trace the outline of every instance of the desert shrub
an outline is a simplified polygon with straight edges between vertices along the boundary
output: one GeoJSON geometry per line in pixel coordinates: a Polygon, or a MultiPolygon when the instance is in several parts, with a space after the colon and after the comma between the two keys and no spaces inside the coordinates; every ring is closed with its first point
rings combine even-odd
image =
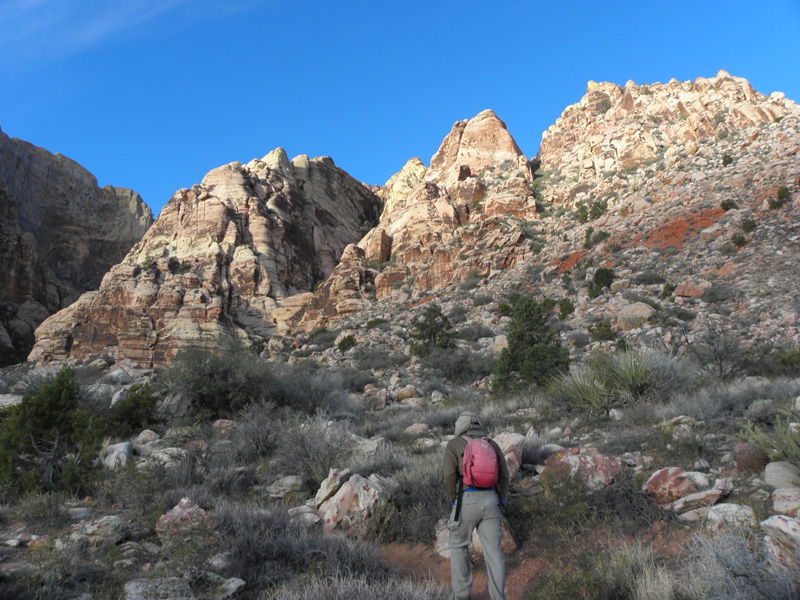
{"type": "Polygon", "coordinates": [[[664,277],[656,271],[652,270],[647,270],[637,274],[633,279],[633,283],[637,285],[652,285],[665,283],[664,277]]]}
{"type": "Polygon", "coordinates": [[[595,272],[593,276],[593,281],[594,285],[601,288],[610,286],[614,279],[614,274],[612,269],[605,267],[599,267],[595,272]]]}
{"type": "Polygon", "coordinates": [[[653,400],[660,401],[670,398],[675,394],[690,388],[697,379],[696,370],[689,363],[659,352],[650,350],[625,350],[611,355],[601,354],[594,356],[589,364],[574,367],[554,381],[549,392],[558,400],[575,410],[589,414],[607,414],[611,409],[653,400]]]}
{"type": "Polygon", "coordinates": [[[691,338],[684,330],[684,338],[687,343],[689,353],[698,363],[702,368],[722,379],[729,379],[742,374],[757,374],[769,363],[768,358],[773,346],[766,344],[754,344],[746,345],[740,336],[734,331],[729,330],[725,323],[719,322],[709,322],[691,338]]]}
{"type": "Polygon", "coordinates": [[[559,312],[559,317],[564,321],[570,314],[574,313],[575,307],[574,303],[568,298],[563,298],[558,302],[559,312]]]}
{"type": "Polygon", "coordinates": [[[509,303],[505,302],[499,302],[497,312],[502,316],[511,316],[513,313],[513,308],[509,303]]]}
{"type": "Polygon", "coordinates": [[[795,424],[800,422],[800,411],[793,408],[783,408],[778,410],[781,416],[777,416],[774,427],[765,429],[752,423],[748,423],[744,428],[740,436],[741,439],[748,441],[765,451],[772,460],[786,460],[800,467],[800,437],[797,433],[795,424]]]}
{"type": "Polygon", "coordinates": [[[773,573],[767,566],[764,544],[749,531],[744,529],[735,529],[728,532],[714,535],[698,534],[693,537],[687,558],[683,566],[688,580],[687,591],[694,597],[731,600],[776,600],[796,598],[797,586],[788,578],[782,578],[773,573]]]}
{"type": "Polygon", "coordinates": [[[171,392],[186,394],[190,400],[193,411],[200,418],[228,417],[252,402],[271,400],[282,401],[280,388],[269,365],[234,337],[225,337],[213,348],[189,347],[181,349],[169,369],[164,373],[161,383],[171,392]]]}
{"type": "Polygon", "coordinates": [[[351,334],[346,336],[339,341],[337,347],[340,352],[344,353],[353,348],[357,345],[355,337],[351,334]]]}
{"type": "Polygon", "coordinates": [[[452,324],[457,324],[465,321],[468,311],[467,307],[463,304],[457,304],[451,308],[448,314],[448,318],[452,324]]]}
{"type": "MultiPolygon", "coordinates": [[[[283,403],[312,415],[321,410],[335,415],[347,414],[355,409],[352,405],[342,372],[330,369],[312,361],[304,361],[291,365],[280,365],[275,368],[275,380],[279,385],[280,393],[276,395],[283,403]]],[[[369,375],[356,373],[370,381],[374,381],[369,375]]]]}
{"type": "Polygon", "coordinates": [[[28,555],[27,560],[32,568],[22,571],[18,571],[2,579],[3,600],[60,600],[85,596],[112,598],[122,597],[123,575],[101,560],[97,552],[84,547],[73,547],[67,552],[55,549],[54,542],[50,541],[38,547],[28,555]]]}
{"type": "Polygon", "coordinates": [[[53,531],[65,527],[70,521],[69,515],[65,508],[65,503],[71,496],[64,492],[30,492],[20,498],[14,509],[13,513],[15,520],[22,521],[28,526],[37,530],[53,531]]]}
{"type": "Polygon", "coordinates": [[[549,311],[531,296],[522,296],[514,304],[514,310],[508,333],[508,347],[503,349],[498,360],[497,374],[493,383],[493,389],[500,394],[522,386],[538,384],[550,378],[560,370],[566,369],[569,364],[569,351],[563,347],[559,336],[548,323],[549,311]]]}
{"type": "Polygon", "coordinates": [[[453,346],[454,333],[449,319],[442,313],[442,309],[439,304],[432,302],[426,306],[421,319],[417,318],[413,319],[411,336],[415,341],[410,343],[411,350],[416,356],[425,357],[434,349],[446,349],[453,346]]]}
{"type": "Polygon", "coordinates": [[[392,577],[386,580],[375,581],[364,578],[340,575],[325,578],[315,575],[301,581],[296,585],[279,590],[275,596],[276,600],[373,600],[377,598],[390,598],[394,600],[447,600],[452,597],[451,589],[430,580],[414,580],[392,577]]]}
{"type": "Polygon", "coordinates": [[[235,454],[243,463],[249,463],[261,458],[269,456],[276,446],[278,442],[282,421],[274,402],[262,401],[248,405],[237,415],[234,421],[235,425],[231,432],[231,443],[235,454]]]}
{"type": "Polygon", "coordinates": [[[757,225],[755,220],[750,218],[742,219],[741,226],[742,230],[746,233],[750,233],[756,229],[757,225]]]}
{"type": "MultiPolygon", "coordinates": [[[[374,384],[378,381],[370,372],[351,367],[337,367],[334,371],[341,379],[345,389],[357,393],[361,393],[367,385],[374,384]]],[[[351,413],[357,409],[348,398],[342,406],[346,409],[343,413],[351,413]]],[[[332,407],[327,410],[333,410],[332,407]]]]}
{"type": "Polygon", "coordinates": [[[274,452],[270,465],[271,471],[302,476],[307,492],[315,493],[324,479],[328,476],[330,468],[340,466],[347,458],[351,451],[352,441],[343,423],[329,421],[326,414],[318,414],[311,417],[295,417],[286,421],[281,432],[279,442],[274,452]]]}
{"type": "Polygon", "coordinates": [[[731,243],[738,247],[742,247],[750,241],[740,232],[735,232],[731,238],[731,243]]]}
{"type": "Polygon", "coordinates": [[[732,199],[726,199],[721,201],[720,206],[723,211],[727,211],[738,208],[737,203],[732,199]]]}
{"type": "Polygon", "coordinates": [[[473,305],[477,307],[478,306],[483,306],[492,303],[494,299],[492,296],[485,294],[481,294],[473,296],[473,305]]]}
{"type": "Polygon", "coordinates": [[[103,422],[89,411],[79,406],[79,387],[71,370],[64,368],[54,378],[37,387],[29,387],[21,402],[6,411],[0,423],[0,490],[14,494],[19,492],[63,489],[84,492],[91,484],[91,475],[95,470],[92,461],[100,448],[105,431],[103,422]]]}
{"type": "Polygon", "coordinates": [[[733,163],[733,157],[729,154],[725,153],[722,158],[722,162],[723,166],[727,166],[733,163]]]}
{"type": "Polygon", "coordinates": [[[407,467],[411,464],[412,460],[409,454],[399,446],[387,440],[382,440],[374,452],[356,452],[350,458],[346,466],[354,472],[368,476],[374,473],[384,477],[389,477],[398,471],[407,467]]]}
{"type": "Polygon", "coordinates": [[[214,516],[217,546],[230,551],[231,575],[246,579],[250,596],[254,598],[263,590],[311,573],[329,577],[365,577],[372,581],[386,580],[387,571],[374,547],[370,544],[340,536],[323,535],[321,529],[292,520],[285,510],[252,503],[221,502],[215,507],[214,516]]]}
{"type": "Polygon", "coordinates": [[[380,318],[374,318],[367,321],[365,325],[364,324],[365,329],[369,330],[375,328],[387,329],[390,326],[387,320],[380,318]]]}
{"type": "Polygon", "coordinates": [[[640,543],[630,544],[615,550],[596,563],[595,572],[595,598],[612,598],[636,600],[674,600],[679,581],[664,566],[658,565],[651,549],[647,548],[640,543]]]}
{"type": "Polygon", "coordinates": [[[426,371],[438,374],[452,382],[461,384],[470,383],[493,374],[496,369],[497,363],[493,356],[462,349],[455,349],[451,350],[434,350],[421,360],[421,364],[426,371]]]}
{"type": "Polygon", "coordinates": [[[120,438],[127,437],[142,430],[154,427],[156,420],[154,416],[154,412],[158,398],[150,387],[136,384],[131,387],[127,395],[121,400],[111,407],[107,417],[107,428],[116,436],[120,438]]]}
{"type": "Polygon", "coordinates": [[[618,336],[611,324],[605,321],[599,321],[591,325],[587,329],[588,333],[592,341],[613,341],[618,336]]]}
{"type": "Polygon", "coordinates": [[[394,353],[371,346],[359,346],[353,353],[353,357],[359,369],[363,371],[383,370],[398,367],[408,362],[409,358],[407,355],[400,353],[394,353]]]}
{"type": "Polygon", "coordinates": [[[480,274],[477,269],[474,269],[469,272],[464,280],[458,285],[461,290],[469,290],[473,289],[479,285],[483,280],[482,276],[480,274]]]}
{"type": "Polygon", "coordinates": [[[494,332],[492,329],[481,323],[471,323],[461,328],[460,328],[456,334],[457,338],[472,342],[476,341],[483,338],[494,337],[494,332]]]}
{"type": "Polygon", "coordinates": [[[416,457],[411,465],[399,471],[389,480],[386,501],[381,510],[376,513],[372,527],[374,536],[382,542],[401,541],[428,544],[433,542],[435,534],[435,525],[440,518],[445,515],[450,504],[444,489],[440,453],[430,453],[416,457]]]}
{"type": "Polygon", "coordinates": [[[549,389],[550,394],[558,401],[565,404],[572,409],[591,415],[596,414],[606,414],[617,405],[614,398],[609,394],[599,373],[592,366],[572,366],[568,373],[562,375],[553,381],[549,389]]]}
{"type": "Polygon", "coordinates": [[[700,378],[697,391],[675,395],[666,408],[665,417],[669,418],[680,415],[687,415],[697,420],[713,423],[717,427],[732,423],[734,419],[742,417],[747,409],[757,400],[767,398],[777,402],[788,402],[800,395],[800,380],[789,381],[783,380],[748,382],[715,382],[710,385],[704,385],[704,381],[700,378]]]}
{"type": "Polygon", "coordinates": [[[794,377],[800,376],[800,346],[781,346],[774,348],[768,356],[764,374],[781,376],[794,377]]]}

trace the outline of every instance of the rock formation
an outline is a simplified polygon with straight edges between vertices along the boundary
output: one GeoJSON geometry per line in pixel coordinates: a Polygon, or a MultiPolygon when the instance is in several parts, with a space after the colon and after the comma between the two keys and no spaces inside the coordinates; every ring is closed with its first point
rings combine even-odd
{"type": "Polygon", "coordinates": [[[226,332],[256,340],[267,340],[274,330],[273,317],[283,299],[310,289],[331,274],[347,244],[356,242],[377,222],[381,200],[367,187],[349,176],[326,157],[310,159],[303,154],[290,161],[281,148],[243,166],[237,161],[210,171],[199,185],[176,191],[144,238],[105,277],[98,291],[85,294],[74,305],[48,319],[36,332],[37,342],[30,356],[31,360],[77,358],[104,353],[132,359],[143,366],[164,365],[181,345],[209,341],[226,332]]]}
{"type": "Polygon", "coordinates": [[[49,315],[72,304],[82,293],[98,287],[104,274],[124,257],[152,223],[151,213],[138,194],[130,190],[108,186],[99,189],[95,177],[75,162],[59,154],[55,155],[21,140],[10,138],[0,130],[0,364],[23,360],[33,345],[33,330],[49,315]]]}

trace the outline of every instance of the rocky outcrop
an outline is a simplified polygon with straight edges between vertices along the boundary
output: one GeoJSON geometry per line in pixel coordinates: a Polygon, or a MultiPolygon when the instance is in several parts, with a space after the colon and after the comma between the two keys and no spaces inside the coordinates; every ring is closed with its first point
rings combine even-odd
{"type": "MultiPolygon", "coordinates": [[[[539,153],[542,170],[574,183],[561,188],[560,200],[574,200],[575,195],[588,190],[587,186],[602,183],[609,173],[641,167],[657,160],[670,148],[679,148],[688,155],[696,154],[704,140],[715,138],[722,140],[737,131],[770,123],[796,112],[796,105],[777,92],[767,97],[755,91],[747,81],[720,70],[715,77],[682,82],[673,79],[668,82],[638,85],[630,80],[623,86],[607,82],[588,82],[586,95],[577,103],[567,107],[553,125],[544,132],[539,153]]],[[[597,197],[602,190],[592,189],[597,197]]]]}
{"type": "Polygon", "coordinates": [[[37,343],[29,357],[33,360],[83,358],[102,353],[131,359],[144,366],[166,364],[182,345],[210,342],[225,333],[255,340],[267,340],[276,328],[272,316],[287,297],[311,290],[314,284],[330,276],[347,245],[356,242],[377,223],[381,200],[369,189],[335,166],[329,157],[310,159],[303,154],[290,161],[283,149],[278,149],[245,165],[235,162],[210,171],[199,185],[176,191],[144,238],[105,277],[99,291],[86,294],[70,308],[51,317],[36,332],[37,343]]]}
{"type": "Polygon", "coordinates": [[[131,190],[109,186],[99,189],[95,177],[77,163],[59,154],[55,155],[21,140],[10,138],[0,131],[0,364],[23,360],[33,345],[35,328],[49,315],[72,304],[83,293],[97,288],[106,272],[123,258],[135,243],[139,241],[152,222],[151,212],[139,195],[131,190]]]}
{"type": "Polygon", "coordinates": [[[290,322],[292,326],[302,323],[308,329],[369,305],[372,299],[382,299],[407,283],[417,289],[436,289],[474,277],[485,277],[496,271],[511,268],[531,253],[520,224],[508,222],[505,217],[533,218],[537,211],[532,189],[533,177],[530,165],[501,120],[489,109],[470,119],[455,123],[426,169],[418,158],[412,159],[380,189],[379,194],[385,201],[379,225],[368,233],[350,253],[350,260],[341,262],[329,281],[320,288],[306,310],[297,311],[290,322]]]}

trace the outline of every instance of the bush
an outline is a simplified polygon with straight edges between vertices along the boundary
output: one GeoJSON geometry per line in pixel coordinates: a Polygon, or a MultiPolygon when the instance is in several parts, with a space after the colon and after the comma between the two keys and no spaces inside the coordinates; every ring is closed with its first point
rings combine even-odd
{"type": "Polygon", "coordinates": [[[390,598],[394,600],[447,600],[453,596],[451,590],[440,584],[430,580],[412,580],[393,577],[385,581],[374,581],[360,577],[338,575],[325,578],[315,575],[292,586],[278,591],[275,600],[374,600],[378,598],[390,598]]]}
{"type": "Polygon", "coordinates": [[[559,317],[564,321],[569,315],[574,313],[575,307],[574,303],[568,298],[563,298],[558,302],[559,312],[559,317]]]}
{"type": "Polygon", "coordinates": [[[87,410],[79,407],[79,387],[71,370],[64,368],[53,379],[42,384],[36,389],[29,387],[21,402],[7,410],[0,424],[0,489],[15,494],[21,491],[60,490],[86,491],[91,484],[92,461],[98,453],[105,432],[103,422],[87,410]]]}
{"type": "Polygon", "coordinates": [[[155,423],[154,412],[158,399],[151,388],[137,384],[132,386],[124,398],[111,407],[107,419],[107,428],[119,438],[125,438],[144,429],[152,428],[155,423]]]}
{"type": "MultiPolygon", "coordinates": [[[[722,162],[723,166],[727,166],[733,163],[733,157],[729,154],[725,153],[722,158],[722,162]]],[[[726,210],[728,209],[723,209],[726,210]]]]}
{"type": "Polygon", "coordinates": [[[665,283],[664,277],[656,271],[652,270],[646,270],[636,275],[633,279],[633,283],[637,285],[648,285],[661,284],[665,283]]]}
{"type": "Polygon", "coordinates": [[[746,233],[750,233],[755,230],[757,225],[755,220],[750,218],[742,220],[741,226],[742,230],[746,233]]]}
{"type": "Polygon", "coordinates": [[[569,351],[563,347],[559,335],[546,323],[550,313],[530,295],[519,298],[515,304],[508,335],[508,347],[503,349],[499,358],[497,374],[494,380],[493,389],[498,393],[506,392],[524,385],[535,385],[547,380],[559,371],[567,368],[569,364],[569,351]]]}
{"type": "Polygon", "coordinates": [[[735,232],[731,237],[731,241],[735,246],[740,248],[747,244],[749,241],[743,234],[739,232],[735,232]]]}
{"type": "Polygon", "coordinates": [[[600,288],[609,287],[613,281],[615,277],[612,269],[604,267],[599,267],[595,272],[593,276],[593,281],[594,285],[600,288]]]}
{"type": "Polygon", "coordinates": [[[790,197],[789,189],[785,185],[778,188],[776,195],[776,198],[768,200],[769,207],[772,209],[776,209],[780,208],[786,204],[790,197]]]}
{"type": "Polygon", "coordinates": [[[793,408],[785,408],[778,410],[784,417],[778,416],[775,424],[769,432],[752,423],[747,423],[740,436],[743,441],[748,441],[766,452],[772,460],[786,460],[800,467],[800,438],[796,431],[796,423],[800,422],[800,411],[793,408]]]}
{"type": "Polygon", "coordinates": [[[339,351],[342,353],[346,353],[349,350],[355,347],[357,344],[355,337],[352,335],[347,335],[340,340],[337,346],[339,351]]]}
{"type": "Polygon", "coordinates": [[[720,203],[720,207],[721,207],[723,211],[727,211],[738,208],[737,203],[732,199],[725,199],[720,203]]]}
{"type": "Polygon", "coordinates": [[[601,321],[589,326],[587,330],[592,341],[612,341],[616,339],[617,334],[611,324],[605,321],[601,321]]]}
{"type": "Polygon", "coordinates": [[[494,358],[480,353],[462,349],[453,350],[434,350],[421,361],[423,368],[438,374],[452,382],[462,384],[471,383],[494,373],[497,364],[494,358]]]}
{"type": "Polygon", "coordinates": [[[483,338],[494,337],[494,332],[492,329],[481,323],[473,323],[460,328],[456,334],[457,338],[472,342],[475,342],[483,338]]]}
{"type": "Polygon", "coordinates": [[[428,544],[434,541],[436,522],[445,515],[450,504],[444,489],[440,453],[436,452],[417,457],[411,465],[397,472],[388,482],[389,487],[384,507],[375,514],[373,526],[374,535],[382,542],[401,541],[428,544]]]}
{"type": "Polygon", "coordinates": [[[416,356],[425,357],[434,349],[446,349],[453,346],[454,333],[449,319],[442,313],[442,309],[439,304],[431,302],[426,306],[421,319],[415,318],[412,323],[411,337],[417,341],[410,343],[411,350],[416,356]]]}
{"type": "Polygon", "coordinates": [[[327,478],[331,468],[340,466],[348,457],[353,442],[342,424],[329,421],[324,413],[307,418],[297,417],[285,421],[270,466],[272,472],[298,475],[303,478],[306,491],[316,493],[322,481],[327,478]]]}
{"type": "Polygon", "coordinates": [[[752,344],[748,346],[744,344],[740,337],[727,329],[724,323],[716,322],[710,322],[691,339],[685,331],[684,338],[687,343],[689,352],[695,359],[701,367],[715,374],[721,379],[729,379],[741,374],[756,374],[768,361],[768,357],[772,349],[769,345],[752,344]]]}
{"type": "Polygon", "coordinates": [[[393,368],[400,366],[409,361],[408,356],[398,353],[393,354],[387,351],[371,346],[361,346],[354,351],[352,356],[360,370],[365,371],[383,370],[393,368]]]}
{"type": "Polygon", "coordinates": [[[743,529],[735,529],[728,532],[712,535],[697,534],[693,537],[688,558],[685,562],[684,569],[688,577],[688,592],[696,597],[709,598],[722,598],[733,600],[759,600],[764,599],[775,600],[795,598],[798,587],[787,578],[781,578],[769,570],[765,557],[766,553],[763,542],[755,538],[750,531],[743,529]]]}
{"type": "Polygon", "coordinates": [[[504,316],[511,316],[513,313],[513,308],[509,303],[505,302],[499,302],[497,311],[501,317],[504,316]]]}
{"type": "Polygon", "coordinates": [[[473,289],[479,285],[483,280],[482,276],[480,274],[477,269],[472,269],[467,275],[464,281],[459,284],[459,288],[462,290],[469,290],[473,289]]]}
{"type": "Polygon", "coordinates": [[[197,417],[208,419],[222,417],[229,417],[250,403],[271,400],[282,402],[280,388],[269,365],[234,337],[225,337],[213,348],[189,347],[179,350],[171,367],[163,374],[162,383],[170,392],[186,394],[190,400],[192,409],[197,417]]]}
{"type": "Polygon", "coordinates": [[[14,511],[15,520],[24,522],[26,526],[42,533],[43,531],[53,531],[63,528],[70,523],[70,518],[64,504],[70,499],[70,495],[63,492],[30,492],[21,498],[14,511]]]}

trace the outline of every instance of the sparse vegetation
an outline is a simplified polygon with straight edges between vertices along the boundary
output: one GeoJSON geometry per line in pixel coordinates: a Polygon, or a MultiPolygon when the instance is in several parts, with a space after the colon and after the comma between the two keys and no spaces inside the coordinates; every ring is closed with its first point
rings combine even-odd
{"type": "Polygon", "coordinates": [[[455,335],[448,317],[444,315],[440,304],[431,301],[426,307],[421,318],[415,318],[412,324],[413,328],[411,334],[415,341],[411,343],[411,350],[416,356],[425,357],[435,349],[443,350],[452,347],[455,335]]]}

